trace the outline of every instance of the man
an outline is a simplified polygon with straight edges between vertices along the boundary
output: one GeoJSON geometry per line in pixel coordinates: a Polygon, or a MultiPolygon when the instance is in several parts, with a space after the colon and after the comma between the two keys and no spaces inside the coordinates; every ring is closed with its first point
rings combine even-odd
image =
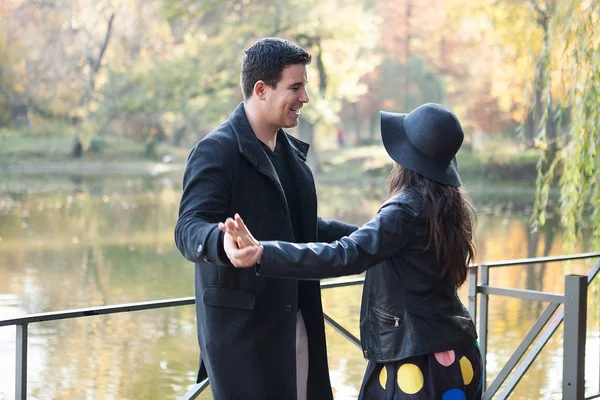
{"type": "Polygon", "coordinates": [[[293,241],[333,241],[355,230],[356,226],[318,219],[315,187],[311,171],[305,163],[309,145],[289,135],[281,129],[297,126],[301,107],[310,101],[306,90],[307,69],[312,57],[302,48],[282,39],[268,38],[259,41],[246,50],[242,63],[241,82],[244,99],[225,122],[200,141],[190,154],[184,176],[183,191],[175,234],[176,244],[185,258],[195,263],[195,283],[198,335],[201,352],[198,382],[208,376],[214,398],[218,400],[255,399],[259,400],[316,399],[333,399],[329,379],[319,282],[275,279],[259,277],[251,270],[238,270],[231,265],[223,249],[223,233],[219,231],[218,223],[238,212],[258,240],[275,239],[293,241]]]}

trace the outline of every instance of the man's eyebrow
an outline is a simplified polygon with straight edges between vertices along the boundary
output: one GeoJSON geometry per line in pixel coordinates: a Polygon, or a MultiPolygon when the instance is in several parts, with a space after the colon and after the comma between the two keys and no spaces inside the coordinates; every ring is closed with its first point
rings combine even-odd
{"type": "Polygon", "coordinates": [[[302,81],[300,82],[296,82],[289,85],[289,87],[291,87],[304,85],[309,81],[302,81]]]}

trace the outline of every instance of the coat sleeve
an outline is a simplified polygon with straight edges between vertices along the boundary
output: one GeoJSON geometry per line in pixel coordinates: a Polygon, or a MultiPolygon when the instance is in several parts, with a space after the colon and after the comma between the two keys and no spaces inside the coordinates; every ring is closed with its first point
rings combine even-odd
{"type": "Polygon", "coordinates": [[[396,207],[385,207],[370,221],[348,236],[330,243],[310,243],[300,244],[278,241],[269,241],[261,242],[264,248],[260,264],[256,266],[256,273],[262,276],[302,279],[318,279],[357,274],[381,262],[394,256],[401,251],[410,239],[410,217],[396,207]]]}
{"type": "Polygon", "coordinates": [[[231,162],[231,155],[220,141],[212,138],[206,138],[198,143],[189,155],[183,179],[183,191],[179,210],[179,214],[175,229],[175,241],[178,249],[187,260],[196,263],[213,263],[217,265],[223,265],[224,261],[219,255],[219,246],[222,246],[222,240],[219,240],[220,232],[217,224],[227,218],[233,178],[233,169],[227,164],[231,162]]]}
{"type": "Polygon", "coordinates": [[[318,236],[317,240],[321,242],[332,242],[341,238],[349,235],[358,229],[358,226],[352,224],[348,224],[340,221],[332,220],[326,220],[319,217],[318,220],[318,236]]]}

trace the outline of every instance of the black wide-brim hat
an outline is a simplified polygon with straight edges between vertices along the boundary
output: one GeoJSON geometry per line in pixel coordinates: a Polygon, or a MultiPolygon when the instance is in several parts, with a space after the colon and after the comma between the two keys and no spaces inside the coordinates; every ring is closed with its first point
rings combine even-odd
{"type": "Polygon", "coordinates": [[[415,172],[429,179],[448,186],[461,186],[461,181],[455,156],[462,144],[464,137],[464,133],[460,123],[454,113],[439,104],[428,103],[418,107],[408,114],[380,111],[381,133],[384,146],[391,158],[403,167],[415,172]]]}

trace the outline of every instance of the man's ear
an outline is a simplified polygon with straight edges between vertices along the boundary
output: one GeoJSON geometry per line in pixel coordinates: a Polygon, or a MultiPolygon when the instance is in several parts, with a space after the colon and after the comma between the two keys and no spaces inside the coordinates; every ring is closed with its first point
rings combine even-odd
{"type": "Polygon", "coordinates": [[[253,90],[254,95],[257,96],[258,99],[263,100],[265,99],[266,91],[268,86],[264,81],[260,80],[255,83],[253,90]]]}

